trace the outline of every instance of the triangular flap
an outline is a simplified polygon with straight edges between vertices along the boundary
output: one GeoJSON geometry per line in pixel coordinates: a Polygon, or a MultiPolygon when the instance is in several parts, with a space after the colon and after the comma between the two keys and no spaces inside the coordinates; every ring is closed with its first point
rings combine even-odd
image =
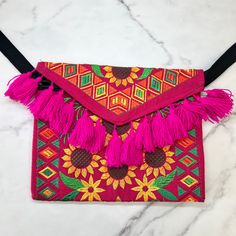
{"type": "Polygon", "coordinates": [[[204,76],[202,70],[183,70],[156,68],[126,67],[119,67],[115,66],[80,64],[52,63],[48,63],[40,62],[36,69],[46,77],[69,94],[83,106],[96,115],[104,119],[117,125],[121,125],[140,118],[178,101],[183,98],[190,96],[203,90],[204,86],[204,76]]]}

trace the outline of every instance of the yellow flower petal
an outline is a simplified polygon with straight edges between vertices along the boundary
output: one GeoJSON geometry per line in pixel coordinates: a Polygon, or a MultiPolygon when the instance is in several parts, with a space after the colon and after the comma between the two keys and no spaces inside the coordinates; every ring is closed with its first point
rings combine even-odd
{"type": "Polygon", "coordinates": [[[76,169],[75,174],[75,178],[77,178],[80,174],[81,169],[80,171],[80,169],[76,169]]]}
{"type": "Polygon", "coordinates": [[[86,187],[80,188],[80,191],[85,190],[89,187],[89,185],[85,180],[81,180],[82,184],[86,187]]]}
{"type": "Polygon", "coordinates": [[[141,198],[144,196],[144,192],[142,191],[141,191],[137,194],[136,199],[137,200],[141,198]]]}
{"type": "Polygon", "coordinates": [[[72,152],[71,149],[67,148],[68,149],[64,149],[64,152],[69,155],[71,155],[72,152]]]}
{"type": "Polygon", "coordinates": [[[131,177],[135,177],[136,176],[134,172],[129,170],[128,172],[128,176],[131,177]]]}
{"type": "Polygon", "coordinates": [[[131,188],[132,190],[137,191],[142,191],[142,187],[138,186],[131,188]]]}
{"type": "Polygon", "coordinates": [[[175,162],[173,158],[168,157],[166,160],[167,163],[171,164],[175,162]]]}
{"type": "Polygon", "coordinates": [[[121,188],[123,188],[124,190],[125,185],[125,181],[126,180],[122,179],[121,178],[120,183],[121,188]]]}
{"type": "Polygon", "coordinates": [[[159,169],[157,168],[155,168],[153,172],[154,176],[157,177],[159,173],[159,169]]]}
{"type": "Polygon", "coordinates": [[[87,170],[84,168],[83,168],[81,173],[84,178],[86,178],[87,174],[87,170]]]}
{"type": "MultiPolygon", "coordinates": [[[[112,73],[106,73],[104,77],[107,78],[112,78],[113,77],[114,78],[112,73]]],[[[113,83],[115,81],[111,82],[110,80],[110,83],[113,83]]]]}
{"type": "Polygon", "coordinates": [[[67,155],[65,155],[61,158],[65,161],[67,161],[71,160],[71,157],[67,155]]]}
{"type": "Polygon", "coordinates": [[[72,164],[69,160],[67,163],[66,161],[63,165],[63,167],[67,168],[73,165],[72,164]]]}
{"type": "Polygon", "coordinates": [[[93,201],[93,199],[94,193],[89,193],[89,196],[88,201],[91,201],[89,202],[93,201]]]}
{"type": "Polygon", "coordinates": [[[90,174],[94,174],[93,168],[92,168],[90,164],[88,167],[87,165],[87,169],[90,174]]]}
{"type": "Polygon", "coordinates": [[[147,176],[145,174],[143,177],[143,184],[147,185],[145,184],[149,183],[147,181],[147,176]]]}
{"type": "Polygon", "coordinates": [[[135,179],[135,180],[139,186],[143,187],[144,185],[142,181],[136,178],[135,179]]]}
{"type": "MultiPolygon", "coordinates": [[[[85,200],[89,195],[88,191],[87,193],[86,191],[81,198],[81,201],[85,200]]],[[[80,188],[80,190],[81,190],[81,189],[80,188]]]]}
{"type": "Polygon", "coordinates": [[[166,145],[168,146],[163,147],[163,151],[165,152],[169,151],[170,147],[170,145],[166,145]]]}
{"type": "Polygon", "coordinates": [[[169,157],[173,156],[174,154],[174,152],[168,151],[167,153],[166,151],[166,156],[169,157]]]}
{"type": "Polygon", "coordinates": [[[93,160],[97,161],[101,159],[101,156],[99,155],[93,155],[93,160]]]}
{"type": "Polygon", "coordinates": [[[127,86],[128,83],[126,79],[122,79],[122,84],[123,86],[127,86]]]}
{"type": "Polygon", "coordinates": [[[152,167],[148,167],[146,171],[146,175],[148,176],[153,172],[153,168],[152,167]]]}
{"type": "Polygon", "coordinates": [[[95,192],[94,194],[94,198],[99,201],[101,201],[101,199],[99,195],[95,192]]]}
{"type": "Polygon", "coordinates": [[[148,200],[148,192],[144,192],[143,197],[145,202],[149,201],[148,200]]]}
{"type": "Polygon", "coordinates": [[[113,189],[116,190],[118,186],[119,182],[118,180],[114,180],[113,185],[113,189]]]}
{"type": "Polygon", "coordinates": [[[69,143],[70,150],[73,151],[77,148],[76,147],[70,144],[69,143]]]}
{"type": "Polygon", "coordinates": [[[98,193],[106,191],[105,190],[101,188],[96,188],[96,190],[94,190],[98,193]]]}
{"type": "Polygon", "coordinates": [[[106,160],[102,159],[101,161],[100,159],[101,164],[107,168],[106,165],[106,160]]]}
{"type": "Polygon", "coordinates": [[[133,72],[132,71],[130,75],[131,77],[131,78],[135,79],[138,78],[137,74],[133,72]]]}
{"type": "Polygon", "coordinates": [[[134,84],[134,83],[133,79],[129,76],[127,79],[127,80],[130,84],[134,84]]]}
{"type": "Polygon", "coordinates": [[[106,66],[102,68],[107,72],[111,72],[112,71],[112,67],[110,66],[106,66]]]}
{"type": "Polygon", "coordinates": [[[133,72],[138,72],[140,69],[137,67],[132,67],[131,70],[133,72]]]}
{"type": "Polygon", "coordinates": [[[93,185],[94,188],[97,188],[99,185],[101,181],[102,180],[97,180],[93,185]]]}
{"type": "Polygon", "coordinates": [[[164,167],[163,166],[159,168],[160,172],[164,177],[166,174],[164,167]]]}
{"type": "Polygon", "coordinates": [[[124,179],[126,183],[131,185],[132,184],[131,180],[129,176],[125,176],[125,178],[124,179]]]}
{"type": "Polygon", "coordinates": [[[111,185],[113,183],[113,179],[111,177],[107,179],[106,183],[107,185],[111,185]]]}
{"type": "Polygon", "coordinates": [[[101,179],[108,179],[110,175],[108,174],[110,173],[103,173],[101,177],[101,179]]]}
{"type": "Polygon", "coordinates": [[[148,166],[147,163],[144,163],[140,168],[140,170],[144,170],[147,169],[148,166]]]}
{"type": "Polygon", "coordinates": [[[171,170],[171,166],[166,162],[164,165],[165,169],[167,170],[171,170]]]}
{"type": "Polygon", "coordinates": [[[107,172],[107,167],[103,166],[102,165],[99,169],[99,171],[103,173],[107,172]]]}
{"type": "Polygon", "coordinates": [[[69,174],[73,173],[76,169],[76,167],[72,166],[68,169],[68,174],[69,174]]]}
{"type": "Polygon", "coordinates": [[[115,84],[117,87],[121,84],[121,80],[119,79],[118,78],[115,82],[115,84]]]}
{"type": "Polygon", "coordinates": [[[95,168],[99,166],[97,162],[93,161],[89,164],[91,164],[91,166],[95,168]]]}

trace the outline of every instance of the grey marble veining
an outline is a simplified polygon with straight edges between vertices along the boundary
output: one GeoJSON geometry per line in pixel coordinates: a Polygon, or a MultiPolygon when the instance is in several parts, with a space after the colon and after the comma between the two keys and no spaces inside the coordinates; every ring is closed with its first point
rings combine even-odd
{"type": "MultiPolygon", "coordinates": [[[[197,1],[189,0],[176,1],[170,0],[85,0],[30,1],[22,0],[0,0],[0,27],[29,60],[34,66],[39,61],[45,61],[81,63],[91,63],[130,66],[134,65],[152,67],[208,68],[236,39],[236,2],[232,0],[201,0],[197,1]]],[[[35,202],[31,200],[30,192],[31,150],[33,119],[30,113],[22,106],[11,101],[3,96],[8,80],[19,72],[0,53],[0,140],[1,154],[0,177],[0,235],[9,236],[55,235],[60,236],[68,235],[139,236],[196,236],[200,235],[229,236],[236,235],[236,112],[235,107],[232,116],[217,125],[205,123],[203,128],[204,142],[206,182],[206,203],[132,203],[128,204],[116,203],[86,204],[66,203],[47,203],[35,202]]],[[[208,88],[229,88],[236,95],[236,67],[234,64],[208,88]]]]}

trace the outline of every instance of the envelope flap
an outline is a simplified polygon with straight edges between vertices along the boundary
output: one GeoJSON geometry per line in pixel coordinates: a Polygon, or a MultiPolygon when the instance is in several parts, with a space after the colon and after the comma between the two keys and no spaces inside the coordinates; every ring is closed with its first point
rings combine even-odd
{"type": "Polygon", "coordinates": [[[204,89],[204,76],[202,70],[194,69],[190,69],[186,70],[182,69],[145,68],[137,67],[122,67],[102,65],[76,64],[40,62],[36,69],[46,77],[67,92],[89,110],[104,119],[117,125],[122,125],[130,121],[141,117],[179,100],[192,95],[204,89]]]}

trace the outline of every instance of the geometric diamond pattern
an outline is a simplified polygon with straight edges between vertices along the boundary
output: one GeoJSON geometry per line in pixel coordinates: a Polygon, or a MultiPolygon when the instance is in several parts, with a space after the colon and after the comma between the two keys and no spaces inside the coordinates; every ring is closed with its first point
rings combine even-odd
{"type": "Polygon", "coordinates": [[[39,173],[40,174],[47,179],[48,179],[55,175],[56,173],[54,170],[47,166],[48,167],[46,167],[37,173],[39,173]]]}
{"type": "Polygon", "coordinates": [[[196,180],[196,179],[189,175],[186,176],[182,179],[180,181],[187,186],[190,187],[196,184],[197,183],[199,182],[196,180]]]}
{"type": "Polygon", "coordinates": [[[43,137],[47,139],[51,139],[55,134],[54,133],[51,129],[47,128],[41,132],[40,133],[43,137]]]}
{"type": "Polygon", "coordinates": [[[183,157],[180,159],[180,163],[181,162],[186,166],[188,167],[194,165],[192,164],[196,163],[196,160],[191,157],[187,155],[183,157]]]}
{"type": "Polygon", "coordinates": [[[136,108],[148,101],[156,97],[182,83],[196,76],[199,72],[198,70],[192,69],[187,70],[177,69],[149,68],[133,67],[137,72],[136,73],[137,78],[130,81],[130,77],[128,82],[126,86],[121,84],[115,87],[115,83],[112,84],[108,83],[109,79],[105,77],[105,66],[82,64],[74,65],[76,64],[58,63],[45,63],[45,67],[59,75],[72,84],[78,87],[83,92],[89,96],[98,103],[115,114],[121,114],[136,108]],[[128,101],[126,101],[127,106],[122,105],[120,97],[127,97],[128,101]],[[115,105],[110,103],[111,98],[117,100],[115,105]],[[103,86],[105,82],[106,86],[103,86]]]}
{"type": "Polygon", "coordinates": [[[40,154],[46,158],[48,158],[48,159],[53,157],[58,154],[52,149],[53,148],[47,147],[41,151],[40,154]]]}
{"type": "Polygon", "coordinates": [[[55,192],[51,189],[48,187],[46,187],[46,188],[40,191],[39,193],[47,199],[48,199],[54,195],[55,195],[55,192]]]}

